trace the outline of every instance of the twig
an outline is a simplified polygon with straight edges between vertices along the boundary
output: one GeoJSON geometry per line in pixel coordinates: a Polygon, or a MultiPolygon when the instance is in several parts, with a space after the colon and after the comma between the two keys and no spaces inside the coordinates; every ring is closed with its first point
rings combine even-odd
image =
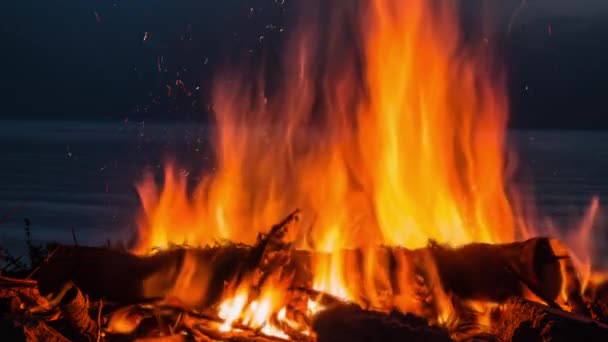
{"type": "Polygon", "coordinates": [[[287,231],[288,226],[293,223],[298,222],[300,217],[300,210],[296,209],[291,213],[284,219],[279,223],[272,226],[269,232],[265,235],[261,234],[258,237],[258,241],[254,247],[253,246],[252,255],[257,262],[255,263],[259,263],[262,259],[267,247],[272,240],[275,239],[279,240],[283,238],[287,231]]]}
{"type": "Polygon", "coordinates": [[[0,275],[0,286],[8,285],[14,287],[36,287],[38,283],[34,280],[26,279],[19,279],[0,275]]]}
{"type": "MultiPolygon", "coordinates": [[[[61,246],[56,246],[51,253],[49,253],[45,259],[45,262],[49,262],[48,261],[57,251],[60,247],[61,246]]],[[[29,279],[40,269],[40,265],[39,265],[31,271],[31,273],[24,279],[29,279]]]]}
{"type": "Polygon", "coordinates": [[[184,314],[183,312],[180,312],[175,321],[173,325],[173,326],[172,330],[174,331],[178,328],[179,324],[181,321],[184,314]]]}

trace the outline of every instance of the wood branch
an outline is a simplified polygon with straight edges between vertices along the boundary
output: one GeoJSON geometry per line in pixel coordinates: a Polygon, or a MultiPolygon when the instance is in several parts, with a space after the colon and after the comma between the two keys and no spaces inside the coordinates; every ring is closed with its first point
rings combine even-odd
{"type": "Polygon", "coordinates": [[[13,303],[6,308],[6,313],[17,314],[22,311],[28,310],[33,313],[36,313],[42,311],[48,311],[52,309],[46,298],[42,297],[36,287],[25,287],[18,286],[11,288],[0,288],[0,300],[13,303]],[[32,308],[36,308],[38,310],[33,310],[32,308]]]}
{"type": "Polygon", "coordinates": [[[38,283],[34,280],[28,279],[21,279],[4,276],[0,276],[0,287],[9,287],[13,288],[18,287],[36,287],[38,283]]]}
{"type": "Polygon", "coordinates": [[[429,326],[426,320],[410,315],[394,314],[364,310],[355,305],[343,305],[331,308],[321,312],[314,318],[313,327],[318,342],[343,341],[360,342],[383,341],[416,341],[445,342],[452,341],[447,331],[434,327],[429,326]]]}
{"type": "MultiPolygon", "coordinates": [[[[179,249],[162,252],[146,257],[135,256],[127,253],[92,247],[62,247],[51,260],[41,266],[38,277],[39,288],[42,295],[57,291],[65,283],[71,281],[94,300],[101,298],[123,304],[163,298],[172,295],[180,295],[174,289],[184,265],[194,266],[199,274],[205,277],[208,288],[204,288],[202,280],[197,282],[195,290],[204,294],[202,302],[192,303],[192,298],[180,298],[184,301],[206,307],[218,301],[226,283],[256,269],[251,261],[253,248],[242,246],[231,245],[200,249],[179,249]]],[[[559,294],[562,282],[558,257],[552,253],[549,239],[537,238],[526,241],[502,245],[472,244],[457,248],[433,244],[420,250],[409,250],[404,248],[378,247],[379,269],[386,271],[391,279],[391,290],[397,295],[405,285],[395,276],[397,260],[406,260],[410,267],[425,271],[430,258],[435,264],[444,289],[463,299],[476,299],[500,302],[515,296],[522,297],[530,290],[526,284],[533,284],[542,297],[554,300],[559,294]]],[[[293,286],[311,287],[313,262],[332,257],[328,254],[300,250],[280,252],[290,254],[288,262],[282,265],[295,273],[293,286]]],[[[365,277],[365,258],[361,250],[346,250],[340,252],[354,264],[348,269],[354,280],[365,277]]],[[[252,257],[259,260],[257,251],[252,257]]]]}
{"type": "Polygon", "coordinates": [[[499,340],[508,341],[608,341],[608,325],[604,324],[581,315],[572,314],[558,309],[552,308],[533,302],[518,298],[507,303],[501,315],[497,318],[492,327],[499,340]]]}

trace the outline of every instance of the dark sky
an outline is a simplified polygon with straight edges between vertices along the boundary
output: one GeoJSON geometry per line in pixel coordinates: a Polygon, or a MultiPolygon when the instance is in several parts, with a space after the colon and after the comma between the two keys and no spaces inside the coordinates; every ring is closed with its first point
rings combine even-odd
{"type": "MultiPolygon", "coordinates": [[[[233,47],[237,36],[242,47],[254,43],[270,24],[280,27],[283,14],[274,0],[18,0],[4,3],[0,16],[1,50],[0,54],[1,80],[0,118],[93,119],[135,116],[164,119],[197,117],[206,107],[205,92],[214,67],[222,61],[222,52],[233,47]],[[248,11],[255,7],[253,19],[248,11]]],[[[608,0],[529,0],[522,2],[518,0],[496,0],[493,7],[496,28],[500,33],[500,48],[509,71],[509,88],[512,107],[512,126],[530,128],[595,128],[608,129],[608,107],[605,100],[608,96],[608,0]]],[[[477,16],[475,3],[483,0],[466,0],[470,17],[477,16]]]]}

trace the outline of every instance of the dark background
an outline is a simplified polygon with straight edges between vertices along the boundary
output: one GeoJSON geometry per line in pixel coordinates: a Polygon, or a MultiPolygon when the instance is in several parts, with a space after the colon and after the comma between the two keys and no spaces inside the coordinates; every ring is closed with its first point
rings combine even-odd
{"type": "MultiPolygon", "coordinates": [[[[2,4],[0,27],[0,118],[27,119],[172,119],[201,119],[208,108],[206,93],[213,69],[222,62],[223,52],[237,44],[242,48],[262,49],[258,36],[276,34],[280,28],[290,29],[283,12],[291,0],[254,0],[16,0],[2,4]]],[[[608,129],[608,111],[605,99],[608,95],[608,0],[490,0],[496,39],[508,70],[513,128],[608,129]]],[[[483,0],[464,0],[467,16],[473,18],[482,14],[477,4],[483,0]]]]}

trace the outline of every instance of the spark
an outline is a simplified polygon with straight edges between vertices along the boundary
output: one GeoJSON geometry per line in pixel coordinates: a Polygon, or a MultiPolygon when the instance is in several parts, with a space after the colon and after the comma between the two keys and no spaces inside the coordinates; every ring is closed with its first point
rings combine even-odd
{"type": "Polygon", "coordinates": [[[102,19],[98,12],[96,11],[93,12],[93,13],[95,17],[98,24],[101,24],[102,20],[102,19]]]}

